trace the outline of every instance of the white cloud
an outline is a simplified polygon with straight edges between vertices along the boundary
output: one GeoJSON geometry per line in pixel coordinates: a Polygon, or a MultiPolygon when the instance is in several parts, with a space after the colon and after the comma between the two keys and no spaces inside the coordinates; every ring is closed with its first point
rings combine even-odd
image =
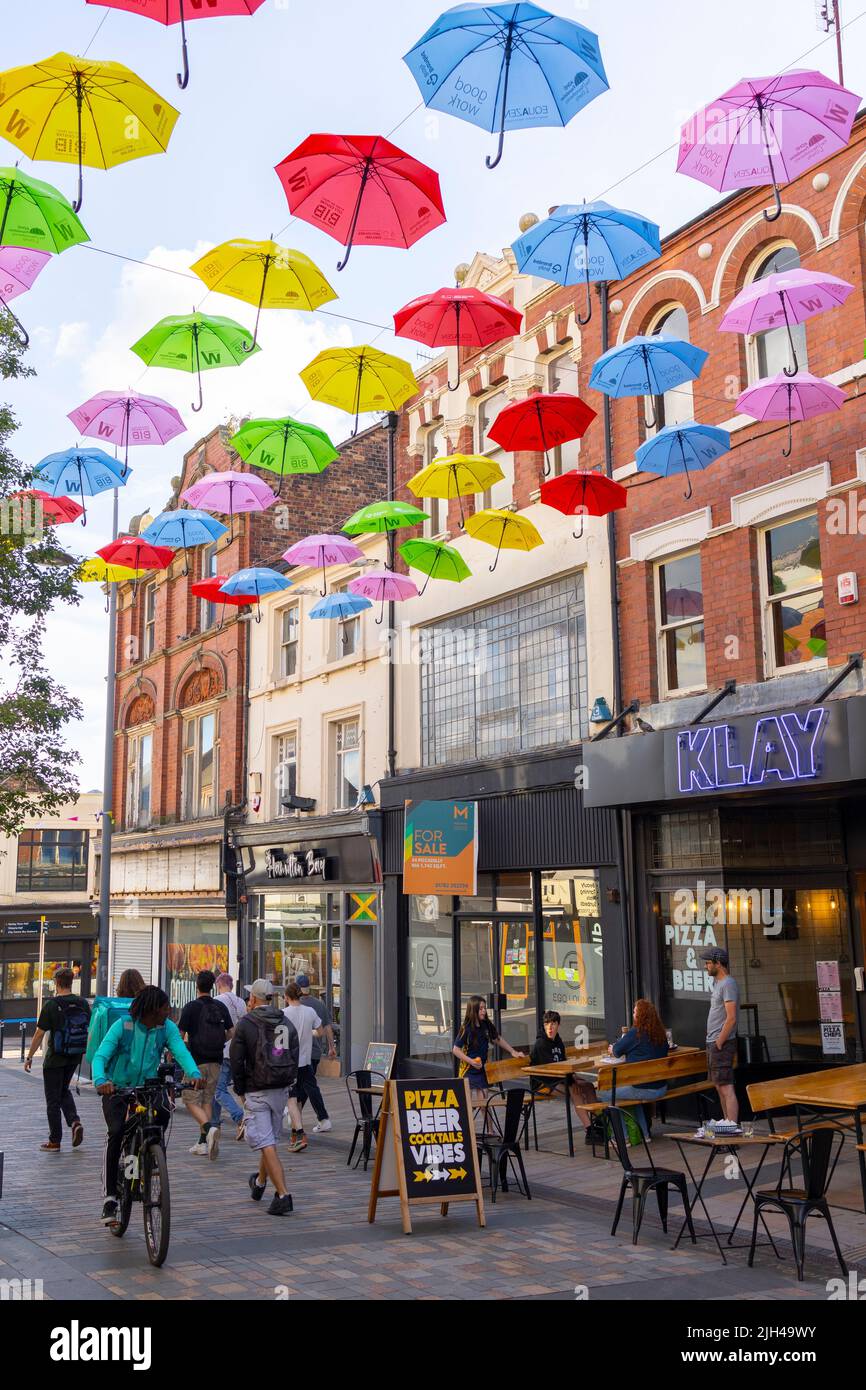
{"type": "Polygon", "coordinates": [[[67,360],[83,357],[85,352],[91,325],[86,322],[76,321],[61,324],[57,330],[54,348],[55,355],[58,359],[67,360]]]}

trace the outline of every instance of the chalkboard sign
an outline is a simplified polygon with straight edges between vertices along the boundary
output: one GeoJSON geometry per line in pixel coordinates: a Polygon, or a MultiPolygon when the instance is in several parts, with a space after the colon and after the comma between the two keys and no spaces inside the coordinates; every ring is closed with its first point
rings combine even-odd
{"type": "Polygon", "coordinates": [[[396,1043],[375,1042],[371,1041],[368,1045],[363,1068],[365,1071],[376,1072],[387,1080],[390,1080],[396,1049],[396,1043]]]}

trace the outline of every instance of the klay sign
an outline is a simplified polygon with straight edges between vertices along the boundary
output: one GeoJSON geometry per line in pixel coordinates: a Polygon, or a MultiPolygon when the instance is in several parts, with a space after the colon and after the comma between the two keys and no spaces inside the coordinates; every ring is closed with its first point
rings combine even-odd
{"type": "Polygon", "coordinates": [[[828,719],[828,708],[819,705],[803,713],[791,712],[763,715],[756,720],[750,746],[739,746],[737,728],[730,724],[690,728],[676,733],[676,757],[678,786],[681,794],[699,793],[785,784],[817,779],[822,771],[821,750],[828,719]]]}

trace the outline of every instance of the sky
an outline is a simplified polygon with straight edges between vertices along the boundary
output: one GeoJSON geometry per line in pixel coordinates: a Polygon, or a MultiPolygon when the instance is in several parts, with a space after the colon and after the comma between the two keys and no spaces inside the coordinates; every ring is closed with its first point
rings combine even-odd
{"type": "MultiPolygon", "coordinates": [[[[184,452],[218,423],[247,414],[296,415],[327,427],[337,443],[349,433],[348,417],[311,404],[297,372],[325,346],[367,342],[415,361],[414,345],[386,331],[395,309],[421,293],[453,283],[454,266],[482,250],[496,255],[519,234],[520,215],[599,196],[652,218],[667,233],[715,201],[709,188],[674,172],[679,127],[694,111],[739,79],[806,65],[836,76],[835,41],[816,23],[817,0],[551,0],[547,7],[598,34],[611,88],[561,129],[518,132],[508,137],[502,163],[490,173],[483,163],[496,141],[473,125],[426,110],[402,57],[441,12],[440,0],[269,0],[251,17],[189,22],[191,80],[185,92],[178,89],[179,30],[80,0],[30,0],[3,27],[4,67],[15,67],[63,50],[129,65],[181,112],[167,152],[108,171],[86,170],[81,217],[92,241],[52,259],[30,293],[14,303],[30,332],[34,379],[1,385],[21,424],[12,447],[28,463],[78,442],[66,415],[96,391],[132,387],[177,405],[189,429],[164,448],[130,451],[133,475],[120,496],[121,526],[137,513],[163,509],[184,452]],[[341,274],[339,244],[290,214],[274,166],[310,133],[383,134],[439,172],[448,221],[409,250],[357,248],[341,274]],[[238,368],[205,373],[203,411],[192,413],[193,377],[145,367],[128,347],[161,317],[199,307],[252,325],[254,309],[206,291],[187,269],[207,248],[235,236],[268,237],[311,255],[341,297],[317,315],[273,311],[262,316],[261,352],[238,368]]],[[[46,644],[52,671],[85,704],[84,720],[69,731],[81,755],[81,788],[101,787],[107,626],[102,592],[91,584],[80,606],[50,616],[46,644]]],[[[846,86],[866,92],[866,0],[842,0],[846,86]]],[[[63,542],[73,553],[88,555],[110,539],[111,493],[89,502],[87,527],[64,527],[63,542]]],[[[31,161],[0,139],[0,163],[15,163],[75,196],[74,166],[31,161]]]]}

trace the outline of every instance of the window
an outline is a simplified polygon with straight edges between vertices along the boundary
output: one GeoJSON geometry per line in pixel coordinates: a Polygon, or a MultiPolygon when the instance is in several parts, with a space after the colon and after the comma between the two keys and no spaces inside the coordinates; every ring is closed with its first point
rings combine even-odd
{"type": "MultiPolygon", "coordinates": [[[[654,425],[646,431],[649,436],[664,427],[681,423],[694,418],[694,406],[692,382],[685,382],[662,395],[645,399],[645,421],[654,418],[654,425]]],[[[681,304],[666,308],[648,332],[649,336],[658,336],[690,342],[688,315],[681,304]]]]}
{"type": "Polygon", "coordinates": [[[361,789],[360,721],[357,717],[331,723],[332,804],[334,810],[349,810],[357,804],[361,789]]]}
{"type": "Polygon", "coordinates": [[[299,624],[299,604],[293,604],[281,610],[279,615],[280,627],[280,648],[279,667],[280,677],[284,679],[298,676],[299,624]]]}
{"type": "Polygon", "coordinates": [[[153,654],[156,648],[156,584],[152,583],[146,586],[144,592],[144,621],[143,644],[143,655],[145,659],[153,654]]]}
{"type": "MultiPolygon", "coordinates": [[[[359,613],[344,620],[329,622],[329,639],[328,661],[336,661],[358,653],[361,645],[361,619],[359,613]]],[[[333,586],[331,592],[342,593],[349,593],[348,580],[337,586],[333,586]]]]}
{"type": "Polygon", "coordinates": [[[699,551],[658,564],[657,573],[659,682],[662,693],[667,694],[706,687],[706,673],[701,561],[699,551]]]}
{"type": "Polygon", "coordinates": [[[583,577],[577,574],[502,599],[424,630],[421,645],[421,700],[422,756],[425,766],[500,756],[539,747],[577,742],[587,728],[587,665],[583,577]]]}
{"type": "Polygon", "coordinates": [[[126,813],[126,826],[131,829],[150,825],[151,819],[152,752],[152,732],[131,734],[128,739],[127,798],[126,813]]]}
{"type": "Polygon", "coordinates": [[[217,808],[216,803],[218,779],[218,715],[215,710],[186,719],[183,726],[182,783],[182,818],[186,820],[216,815],[217,808]]]}
{"type": "MultiPolygon", "coordinates": [[[[218,561],[216,544],[202,548],[201,555],[199,578],[204,580],[216,577],[218,573],[218,561]]],[[[200,628],[204,632],[216,624],[218,604],[207,599],[200,599],[200,628]]]]}
{"type": "Polygon", "coordinates": [[[16,891],[64,892],[87,889],[88,844],[89,839],[87,830],[57,829],[28,829],[21,832],[18,839],[16,891]]]}
{"type": "Polygon", "coordinates": [[[291,808],[283,804],[284,800],[294,796],[297,788],[297,745],[298,741],[297,730],[278,735],[274,740],[274,786],[275,792],[273,813],[275,817],[292,814],[291,808]]]}
{"type": "Polygon", "coordinates": [[[481,400],[478,407],[476,447],[479,454],[483,454],[499,465],[504,475],[503,480],[493,484],[492,488],[482,495],[481,505],[485,508],[503,508],[511,506],[513,489],[513,453],[507,453],[488,438],[489,431],[501,411],[509,402],[506,391],[501,389],[481,400]]]}
{"type": "MultiPolygon", "coordinates": [[[[429,519],[424,525],[424,535],[433,537],[447,529],[448,502],[438,498],[425,498],[421,503],[429,519]]],[[[424,466],[427,466],[439,458],[448,456],[448,444],[443,422],[439,421],[426,432],[424,439],[424,466]]]]}
{"type": "MultiPolygon", "coordinates": [[[[39,961],[18,961],[8,960],[5,964],[5,974],[2,998],[6,1000],[36,999],[39,992],[39,961]]],[[[55,970],[67,965],[68,960],[45,960],[42,969],[42,979],[43,999],[51,996],[55,993],[54,974],[55,970]]]]}
{"type": "Polygon", "coordinates": [[[409,1022],[408,1033],[408,1055],[416,1060],[446,1065],[450,1064],[452,1043],[458,1027],[454,1017],[453,1000],[453,922],[451,914],[451,897],[409,896],[409,915],[407,982],[409,1022]]]}
{"type": "Polygon", "coordinates": [[[771,673],[808,664],[826,662],[826,632],[818,521],[817,515],[813,514],[769,528],[764,534],[764,577],[765,583],[767,648],[771,673]]]}
{"type": "MultiPolygon", "coordinates": [[[[561,393],[578,395],[578,368],[569,349],[550,359],[547,364],[546,380],[546,391],[551,394],[561,393]]],[[[552,447],[548,452],[551,475],[558,475],[568,470],[579,466],[580,440],[574,440],[552,447]]]]}
{"type": "MultiPolygon", "coordinates": [[[[782,326],[756,335],[747,341],[747,351],[749,366],[749,375],[751,380],[777,375],[787,368],[793,367],[789,337],[783,321],[782,326]]],[[[800,258],[795,246],[784,245],[777,248],[760,262],[752,278],[753,282],[760,281],[770,275],[800,267],[800,258]]],[[[808,366],[805,324],[792,325],[791,334],[796,350],[798,365],[801,371],[808,366]]]]}

